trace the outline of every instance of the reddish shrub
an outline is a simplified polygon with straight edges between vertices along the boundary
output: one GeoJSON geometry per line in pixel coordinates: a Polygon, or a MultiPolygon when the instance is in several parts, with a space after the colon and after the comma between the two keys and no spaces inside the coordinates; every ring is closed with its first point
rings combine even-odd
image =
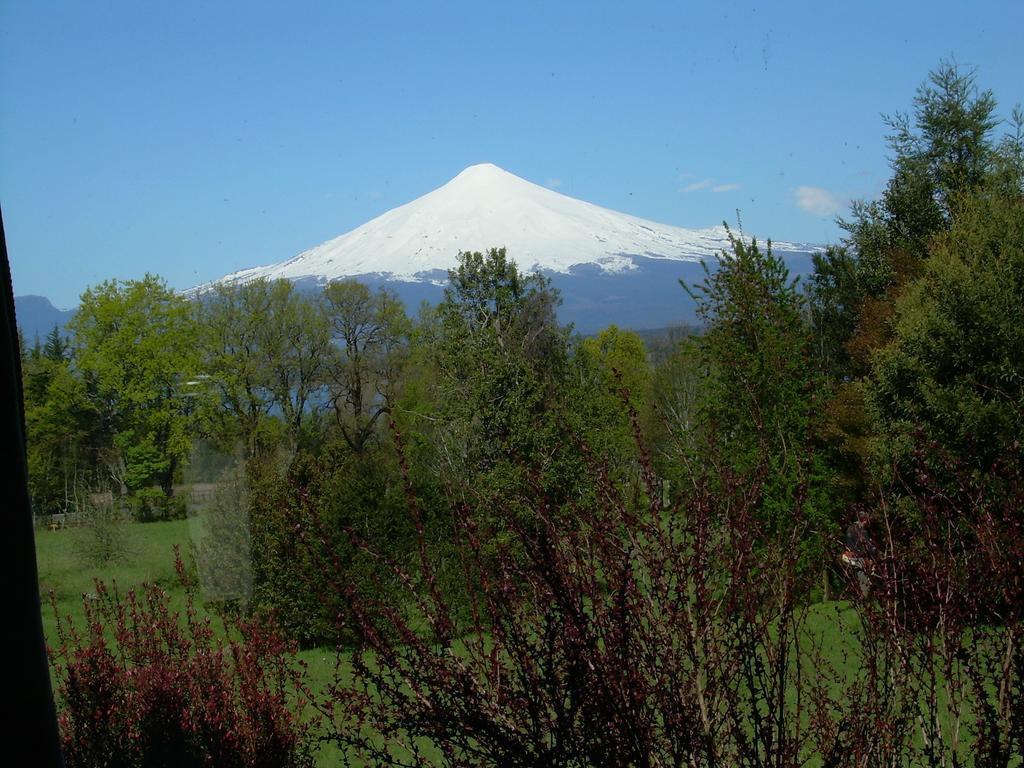
{"type": "MultiPolygon", "coordinates": [[[[453,607],[452,595],[439,588],[438,566],[422,539],[422,514],[412,491],[408,503],[421,539],[420,556],[413,567],[379,556],[380,572],[405,586],[404,600],[381,600],[372,585],[349,585],[351,627],[360,641],[351,662],[316,705],[333,719],[335,740],[354,764],[510,766],[801,765],[822,749],[817,737],[833,731],[807,725],[815,719],[830,723],[830,712],[818,713],[812,696],[801,688],[802,668],[821,656],[806,638],[799,542],[806,533],[801,498],[794,499],[790,529],[769,528],[762,510],[764,470],[744,478],[726,473],[696,483],[685,502],[666,510],[648,460],[643,469],[644,492],[639,507],[610,480],[599,459],[588,459],[598,491],[598,503],[556,508],[536,480],[504,505],[488,507],[486,516],[454,501],[454,526],[469,608],[453,607]],[[504,530],[500,538],[485,526],[494,519],[504,530]]],[[[314,550],[319,549],[317,520],[312,515],[295,526],[314,550]]]]}
{"type": "Polygon", "coordinates": [[[83,597],[87,625],[81,630],[58,615],[58,648],[50,650],[59,687],[59,720],[66,763],[71,768],[158,766],[286,767],[310,765],[308,727],[300,720],[299,677],[288,646],[271,628],[252,622],[239,622],[224,640],[216,637],[209,618],[198,618],[189,595],[184,616],[170,608],[169,594],[154,584],[123,594],[97,580],[94,595],[83,597]]]}
{"type": "Polygon", "coordinates": [[[849,595],[860,615],[856,650],[863,673],[850,685],[844,706],[844,765],[881,764],[1015,766],[1024,755],[1024,459],[1020,445],[1006,446],[1001,458],[982,474],[931,446],[922,443],[914,456],[912,476],[903,478],[898,494],[891,490],[878,502],[872,523],[879,554],[870,568],[872,588],[867,595],[852,587],[849,595]]]}
{"type": "MultiPolygon", "coordinates": [[[[867,595],[852,572],[849,602],[833,604],[834,619],[818,608],[813,627],[799,545],[809,531],[802,493],[796,492],[783,527],[767,524],[764,467],[742,478],[712,462],[678,506],[664,509],[649,462],[643,461],[646,492],[639,507],[623,496],[596,459],[590,463],[599,490],[596,503],[557,508],[536,481],[481,516],[469,505],[452,503],[469,618],[439,586],[438,565],[422,538],[422,515],[410,490],[409,507],[422,542],[417,564],[380,559],[380,571],[404,586],[404,600],[383,600],[361,585],[341,585],[350,599],[349,621],[360,645],[315,705],[333,723],[333,737],[353,764],[406,766],[796,766],[954,765],[1019,766],[1024,732],[1024,522],[1020,456],[1009,456],[981,480],[946,465],[939,480],[923,460],[917,477],[898,494],[889,488],[875,508],[874,536],[878,550],[867,595]],[[498,539],[482,520],[503,526],[498,539]]],[[[315,549],[319,521],[309,514],[295,529],[315,549]]]]}

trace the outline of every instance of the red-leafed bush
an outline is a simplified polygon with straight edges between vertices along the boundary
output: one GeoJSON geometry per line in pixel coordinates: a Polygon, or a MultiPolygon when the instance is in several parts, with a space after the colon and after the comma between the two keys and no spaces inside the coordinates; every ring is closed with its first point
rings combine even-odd
{"type": "MultiPolygon", "coordinates": [[[[299,677],[288,646],[272,629],[254,622],[239,622],[221,639],[215,634],[209,618],[199,618],[189,596],[184,615],[171,608],[169,594],[154,584],[123,594],[97,580],[94,595],[83,597],[87,624],[82,630],[58,616],[58,647],[51,650],[59,691],[59,720],[65,759],[69,768],[158,766],[277,767],[310,765],[308,727],[300,720],[299,677]]],[[[185,575],[178,558],[179,574],[185,575]]]]}
{"type": "Polygon", "coordinates": [[[1024,755],[1024,451],[1019,443],[1003,446],[1002,455],[982,474],[921,438],[912,456],[911,472],[899,479],[898,489],[882,496],[873,513],[872,528],[878,552],[870,566],[870,592],[849,591],[859,616],[859,629],[852,643],[862,674],[851,684],[841,705],[843,760],[835,765],[1019,766],[1024,755]]]}
{"type": "MultiPolygon", "coordinates": [[[[381,599],[373,585],[348,585],[350,628],[359,641],[352,658],[315,704],[333,720],[335,740],[352,765],[543,766],[763,765],[798,766],[824,749],[818,738],[829,731],[807,727],[810,720],[824,717],[801,677],[821,657],[805,629],[808,591],[798,545],[808,528],[801,495],[796,496],[785,532],[764,513],[765,464],[745,478],[729,472],[697,480],[684,501],[667,509],[649,461],[643,460],[641,503],[621,491],[597,458],[580,446],[596,489],[596,500],[557,506],[539,483],[527,479],[520,494],[480,511],[453,498],[455,553],[463,572],[461,606],[441,584],[440,565],[424,541],[420,507],[410,487],[409,506],[422,543],[414,565],[379,557],[379,575],[402,584],[404,600],[381,599]]],[[[296,527],[315,550],[322,532],[312,510],[296,527]]]]}
{"type": "MultiPolygon", "coordinates": [[[[441,587],[439,563],[425,543],[420,507],[410,486],[409,506],[421,543],[416,563],[394,561],[363,545],[380,562],[379,576],[400,583],[404,600],[385,599],[373,585],[336,584],[350,602],[345,619],[358,642],[350,660],[314,702],[350,765],[435,766],[832,766],[923,765],[1019,766],[1024,732],[1024,624],[1024,486],[1016,446],[983,480],[966,476],[956,490],[929,473],[925,459],[913,484],[881,492],[872,508],[876,555],[868,566],[871,587],[865,591],[853,571],[847,600],[824,607],[810,603],[811,584],[799,550],[810,526],[803,489],[798,487],[782,525],[765,513],[767,461],[743,476],[711,461],[677,505],[665,507],[649,462],[643,458],[641,504],[622,494],[597,458],[588,458],[597,499],[559,508],[538,483],[527,479],[519,495],[488,506],[486,515],[460,499],[453,499],[455,548],[468,610],[457,606],[455,595],[441,587]],[[492,520],[504,526],[496,538],[492,520]]],[[[294,528],[317,551],[324,533],[313,509],[294,528]]],[[[325,579],[338,569],[323,563],[325,579]]]]}

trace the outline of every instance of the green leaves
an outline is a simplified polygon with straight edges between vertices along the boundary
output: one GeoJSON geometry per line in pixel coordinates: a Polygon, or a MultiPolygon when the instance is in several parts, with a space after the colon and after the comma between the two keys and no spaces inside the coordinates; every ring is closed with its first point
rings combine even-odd
{"type": "Polygon", "coordinates": [[[626,403],[638,413],[643,412],[650,399],[651,371],[643,341],[637,334],[611,325],[596,336],[583,339],[576,347],[572,362],[568,408],[573,416],[573,427],[586,442],[589,448],[602,458],[616,475],[635,474],[638,470],[638,448],[626,403]]]}
{"type": "Polygon", "coordinates": [[[330,400],[336,423],[346,444],[355,452],[362,453],[379,425],[380,417],[393,408],[409,356],[409,344],[412,328],[401,300],[392,292],[383,288],[374,294],[366,285],[353,280],[331,282],[324,290],[323,305],[330,330],[339,347],[325,368],[330,400]]]}
{"type": "Polygon", "coordinates": [[[208,377],[212,397],[204,412],[206,427],[220,443],[232,446],[236,440],[244,444],[249,455],[256,455],[269,446],[274,431],[268,419],[275,409],[279,412],[289,440],[296,446],[306,438],[323,405],[321,394],[325,385],[325,371],[334,351],[327,319],[316,303],[300,293],[287,281],[270,282],[262,279],[243,284],[218,286],[213,296],[204,299],[197,312],[204,373],[208,377]]]}
{"type": "Polygon", "coordinates": [[[450,273],[450,284],[437,311],[438,325],[434,349],[438,380],[437,398],[448,423],[456,428],[448,434],[463,444],[457,450],[473,462],[489,463],[510,450],[532,456],[536,441],[536,425],[546,418],[564,380],[566,365],[566,331],[558,327],[555,311],[561,298],[540,273],[524,277],[501,249],[493,249],[484,254],[477,252],[460,254],[460,266],[450,273]]]}
{"type": "Polygon", "coordinates": [[[723,254],[717,271],[709,272],[705,282],[691,291],[707,331],[695,340],[698,363],[706,375],[695,396],[701,440],[690,443],[696,460],[719,471],[722,464],[743,477],[764,477],[764,496],[760,511],[767,530],[784,537],[807,526],[800,537],[805,565],[820,564],[820,553],[835,532],[842,503],[833,492],[835,474],[814,448],[815,426],[822,383],[815,359],[806,312],[806,299],[780,258],[773,254],[770,241],[764,250],[756,243],[731,236],[733,254],[723,254]]]}
{"type": "Polygon", "coordinates": [[[152,481],[169,494],[175,469],[188,453],[188,405],[181,396],[182,385],[198,372],[196,333],[187,300],[174,293],[160,278],[149,275],[138,281],[108,281],[83,293],[79,310],[69,326],[75,337],[75,363],[88,385],[89,396],[109,434],[110,444],[120,450],[133,486],[152,481]]]}
{"type": "Polygon", "coordinates": [[[26,421],[28,437],[27,454],[29,469],[29,483],[34,511],[38,514],[75,511],[82,491],[94,482],[97,467],[94,447],[99,441],[99,414],[82,378],[74,374],[70,361],[55,361],[41,355],[27,358],[23,363],[26,421]]]}
{"type": "Polygon", "coordinates": [[[1024,328],[1024,218],[1019,201],[986,190],[961,203],[961,210],[950,231],[935,242],[920,277],[912,282],[895,306],[891,341],[873,355],[869,391],[869,404],[880,431],[877,448],[884,461],[903,460],[910,435],[920,429],[947,450],[982,470],[1001,454],[1001,449],[1024,433],[1024,328]]]}
{"type": "Polygon", "coordinates": [[[877,474],[904,462],[920,432],[975,466],[990,462],[998,449],[991,436],[1010,437],[1019,426],[1006,402],[1018,392],[1005,384],[1016,376],[1019,339],[1014,331],[1022,302],[1014,255],[1020,241],[1019,204],[1024,176],[1020,122],[1011,124],[1015,131],[997,140],[996,100],[991,92],[977,89],[973,74],[944,61],[918,90],[910,113],[889,117],[892,175],[880,200],[854,204],[852,222],[840,222],[849,233],[845,243],[816,258],[808,296],[821,366],[834,393],[825,430],[836,448],[850,460],[847,475],[877,474]]]}
{"type": "Polygon", "coordinates": [[[730,235],[734,253],[722,255],[719,268],[692,292],[698,303],[698,315],[708,328],[698,344],[709,376],[702,411],[710,426],[726,440],[742,442],[765,440],[781,446],[789,436],[802,433],[806,425],[809,336],[804,317],[804,299],[781,259],[773,255],[770,242],[764,251],[753,241],[747,243],[730,235]]]}

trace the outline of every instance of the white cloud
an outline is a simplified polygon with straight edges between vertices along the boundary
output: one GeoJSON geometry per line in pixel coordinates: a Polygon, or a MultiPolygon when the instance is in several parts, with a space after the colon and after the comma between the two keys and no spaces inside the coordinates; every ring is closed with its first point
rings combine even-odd
{"type": "Polygon", "coordinates": [[[811,186],[799,186],[794,191],[795,200],[798,207],[802,210],[816,216],[825,218],[833,216],[844,207],[845,202],[831,192],[825,189],[811,186]]]}
{"type": "Polygon", "coordinates": [[[562,180],[558,178],[550,178],[545,181],[545,186],[554,189],[560,187],[562,184],[562,180]]]}
{"type": "Polygon", "coordinates": [[[700,181],[691,183],[680,190],[681,192],[688,193],[696,191],[710,187],[713,183],[711,179],[705,179],[700,181]]]}
{"type": "Polygon", "coordinates": [[[681,188],[679,192],[690,193],[702,190],[708,190],[715,193],[723,193],[740,189],[742,185],[738,183],[716,183],[714,179],[707,178],[693,182],[681,188]]]}

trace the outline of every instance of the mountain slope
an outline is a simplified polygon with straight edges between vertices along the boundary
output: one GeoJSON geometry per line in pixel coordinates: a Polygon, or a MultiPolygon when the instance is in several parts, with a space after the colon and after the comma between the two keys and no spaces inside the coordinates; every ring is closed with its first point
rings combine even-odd
{"type": "MultiPolygon", "coordinates": [[[[595,265],[604,273],[620,273],[638,268],[637,258],[692,262],[714,257],[728,244],[724,227],[693,230],[675,227],[612,211],[538,186],[488,163],[469,167],[445,185],[405,205],[395,208],[351,231],[278,264],[244,270],[222,278],[220,282],[244,282],[261,277],[323,282],[336,278],[375,275],[389,280],[418,281],[444,279],[445,271],[455,266],[458,252],[504,246],[522,270],[567,274],[580,265],[595,265]]],[[[775,243],[779,251],[807,252],[807,247],[788,243],[775,243]]]]}
{"type": "Polygon", "coordinates": [[[27,345],[32,346],[36,338],[43,339],[56,325],[63,333],[65,324],[74,316],[75,310],[61,310],[54,306],[46,297],[34,295],[23,295],[15,297],[15,308],[18,327],[21,331],[27,345]]]}
{"type": "MultiPolygon", "coordinates": [[[[198,296],[217,283],[243,283],[259,278],[288,279],[309,290],[339,278],[357,278],[371,286],[388,285],[412,310],[423,301],[436,304],[459,252],[504,246],[522,270],[546,272],[562,295],[559,318],[587,334],[613,323],[637,329],[695,323],[694,303],[678,283],[698,283],[704,278],[703,261],[714,270],[718,254],[729,247],[725,227],[692,230],[661,224],[577,200],[529,182],[490,164],[471,166],[443,186],[407,204],[391,210],[353,230],[281,263],[240,271],[187,292],[198,296]]],[[[809,272],[813,246],[775,241],[774,246],[795,275],[809,272]]]]}

